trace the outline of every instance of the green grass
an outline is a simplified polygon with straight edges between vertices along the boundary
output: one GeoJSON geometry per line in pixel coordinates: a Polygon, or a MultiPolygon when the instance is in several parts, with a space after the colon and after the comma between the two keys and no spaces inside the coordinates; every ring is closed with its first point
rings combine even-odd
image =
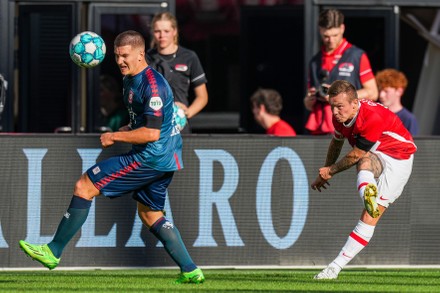
{"type": "Polygon", "coordinates": [[[440,292],[440,269],[347,269],[342,272],[337,280],[313,281],[313,276],[320,270],[304,269],[252,269],[226,269],[222,270],[212,269],[204,269],[206,283],[198,285],[189,284],[179,285],[172,284],[177,276],[178,270],[148,269],[131,269],[129,270],[96,270],[14,271],[0,271],[0,292],[440,292]]]}

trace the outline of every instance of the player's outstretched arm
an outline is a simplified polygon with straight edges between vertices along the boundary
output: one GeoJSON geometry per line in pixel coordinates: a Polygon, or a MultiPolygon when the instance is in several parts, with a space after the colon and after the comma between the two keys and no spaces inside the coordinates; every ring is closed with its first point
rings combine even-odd
{"type": "Polygon", "coordinates": [[[311,185],[311,189],[321,192],[321,188],[326,189],[330,185],[328,182],[332,177],[331,171],[329,166],[332,166],[336,161],[339,156],[343,146],[345,140],[340,140],[332,138],[328,149],[325,166],[319,169],[319,173],[316,179],[311,185]]]}
{"type": "Polygon", "coordinates": [[[141,127],[134,130],[127,131],[109,132],[103,133],[100,138],[103,147],[108,147],[112,145],[116,142],[121,142],[133,144],[144,144],[150,142],[157,141],[160,137],[160,130],[151,128],[141,127]]]}
{"type": "Polygon", "coordinates": [[[326,185],[330,186],[330,182],[329,184],[328,181],[323,179],[319,174],[318,176],[315,180],[311,185],[311,188],[314,190],[319,190],[317,191],[321,192],[321,188],[326,189],[327,189],[327,187],[326,185]]]}

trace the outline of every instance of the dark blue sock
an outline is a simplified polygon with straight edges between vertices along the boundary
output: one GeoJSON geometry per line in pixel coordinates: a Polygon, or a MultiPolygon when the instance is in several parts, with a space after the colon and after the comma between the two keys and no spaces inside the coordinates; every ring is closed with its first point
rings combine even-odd
{"type": "Polygon", "coordinates": [[[67,244],[73,237],[82,226],[87,218],[92,201],[84,199],[80,197],[74,195],[71,201],[68,209],[60,223],[53,239],[48,245],[55,257],[59,258],[62,254],[63,250],[67,244]]]}
{"type": "Polygon", "coordinates": [[[182,272],[188,272],[192,271],[197,268],[197,267],[192,260],[182,240],[178,229],[170,222],[166,218],[162,217],[153,224],[150,230],[163,244],[167,252],[180,268],[182,272]]]}

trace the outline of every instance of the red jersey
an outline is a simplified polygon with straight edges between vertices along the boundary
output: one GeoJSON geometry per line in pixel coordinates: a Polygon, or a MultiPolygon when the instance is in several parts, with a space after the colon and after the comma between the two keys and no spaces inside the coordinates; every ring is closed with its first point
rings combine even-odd
{"type": "Polygon", "coordinates": [[[412,154],[416,152],[417,148],[410,133],[402,123],[398,116],[380,104],[367,100],[360,100],[358,113],[348,124],[338,122],[333,116],[333,124],[335,128],[334,139],[340,139],[347,138],[351,146],[356,146],[361,149],[367,151],[379,151],[391,157],[398,159],[408,159],[412,154]]]}
{"type": "Polygon", "coordinates": [[[288,123],[283,120],[280,120],[274,124],[269,128],[266,130],[266,134],[268,134],[278,136],[296,136],[296,132],[295,131],[288,123]]]}

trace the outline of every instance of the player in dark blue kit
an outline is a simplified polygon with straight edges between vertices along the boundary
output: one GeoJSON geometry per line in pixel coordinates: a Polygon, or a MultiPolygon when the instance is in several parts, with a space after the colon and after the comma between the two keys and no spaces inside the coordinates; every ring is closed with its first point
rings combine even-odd
{"type": "Polygon", "coordinates": [[[50,269],[54,269],[58,265],[63,249],[81,227],[86,220],[93,198],[101,194],[108,197],[118,197],[134,190],[134,198],[137,202],[138,213],[142,221],[163,244],[167,252],[181,269],[181,274],[175,283],[202,283],[205,279],[203,273],[193,262],[182,240],[178,229],[164,217],[163,211],[168,187],[175,171],[184,168],[181,157],[182,140],[173,118],[173,94],[165,78],[147,64],[145,58],[145,41],[140,33],[133,31],[126,31],[117,36],[114,43],[116,62],[123,76],[123,98],[130,117],[130,122],[122,131],[103,133],[100,138],[103,147],[108,147],[117,142],[132,143],[132,150],[127,153],[112,157],[96,164],[88,169],[76,183],[73,196],[68,210],[60,223],[53,239],[50,243],[42,245],[34,245],[21,240],[20,246],[26,254],[50,269]]]}

